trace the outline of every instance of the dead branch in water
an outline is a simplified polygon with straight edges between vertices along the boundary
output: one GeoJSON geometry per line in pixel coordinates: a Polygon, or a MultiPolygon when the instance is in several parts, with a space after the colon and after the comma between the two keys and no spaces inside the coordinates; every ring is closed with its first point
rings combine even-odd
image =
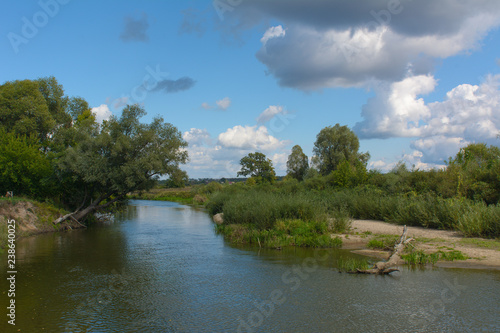
{"type": "Polygon", "coordinates": [[[384,262],[377,262],[372,269],[366,270],[358,270],[354,273],[365,274],[388,274],[395,271],[400,271],[396,268],[392,268],[399,262],[401,258],[400,256],[404,249],[407,244],[413,240],[413,238],[407,238],[407,229],[406,224],[403,229],[403,232],[398,242],[394,246],[392,253],[388,260],[384,262]]]}

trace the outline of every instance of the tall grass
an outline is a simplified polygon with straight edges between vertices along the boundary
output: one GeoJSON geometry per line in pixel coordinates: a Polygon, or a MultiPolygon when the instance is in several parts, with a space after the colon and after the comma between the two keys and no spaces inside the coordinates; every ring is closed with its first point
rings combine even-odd
{"type": "Polygon", "coordinates": [[[248,244],[259,245],[259,247],[272,248],[280,248],[288,246],[307,247],[328,247],[326,248],[339,247],[342,245],[342,241],[339,237],[332,238],[327,229],[326,223],[320,222],[307,222],[295,219],[289,219],[287,220],[278,220],[273,229],[258,229],[254,224],[225,224],[216,226],[216,231],[220,234],[224,235],[231,243],[238,244],[248,244]]]}
{"type": "Polygon", "coordinates": [[[470,206],[468,208],[458,219],[457,227],[464,235],[470,237],[485,236],[491,236],[500,237],[500,205],[490,205],[488,206],[481,202],[470,206]]]}
{"type": "Polygon", "coordinates": [[[326,209],[319,202],[312,200],[305,194],[298,194],[294,195],[278,193],[257,191],[250,191],[243,193],[235,193],[219,192],[212,196],[207,206],[210,214],[224,213],[224,224],[249,224],[253,225],[258,229],[270,229],[274,227],[276,221],[285,219],[299,219],[305,221],[317,221],[326,222],[327,218],[326,209]]]}
{"type": "Polygon", "coordinates": [[[500,237],[500,205],[487,205],[466,199],[451,198],[445,199],[432,194],[417,194],[413,192],[403,195],[388,194],[379,189],[371,187],[337,190],[310,190],[306,185],[301,185],[300,190],[295,186],[269,186],[265,188],[260,186],[228,186],[212,194],[207,205],[210,214],[224,213],[225,223],[232,224],[251,224],[260,229],[272,229],[278,219],[300,219],[306,221],[330,221],[331,232],[343,232],[349,228],[350,218],[381,220],[398,224],[440,229],[459,230],[467,236],[492,237],[500,237]]]}

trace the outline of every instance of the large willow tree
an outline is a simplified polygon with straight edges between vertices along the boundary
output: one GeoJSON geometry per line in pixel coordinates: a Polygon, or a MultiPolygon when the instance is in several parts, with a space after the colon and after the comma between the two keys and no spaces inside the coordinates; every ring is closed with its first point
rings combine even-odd
{"type": "Polygon", "coordinates": [[[83,98],[65,96],[63,88],[53,76],[41,79],[6,82],[0,86],[0,194],[13,190],[16,195],[25,195],[39,199],[49,199],[64,206],[74,212],[63,217],[59,221],[72,217],[79,220],[96,211],[101,210],[123,199],[129,191],[151,189],[161,175],[171,176],[179,174],[179,165],[187,162],[186,144],[177,128],[158,117],[148,124],[141,123],[140,118],[146,114],[145,110],[137,105],[127,106],[120,117],[113,117],[101,125],[97,123],[90,107],[83,98]]]}
{"type": "Polygon", "coordinates": [[[177,128],[160,118],[156,118],[149,124],[143,124],[138,120],[147,113],[137,105],[129,105],[124,109],[120,118],[112,117],[96,130],[95,126],[84,125],[78,128],[76,145],[68,147],[63,153],[58,163],[61,177],[71,177],[74,184],[79,186],[80,195],[82,202],[74,213],[63,218],[73,217],[78,220],[96,211],[101,210],[124,198],[130,191],[151,189],[161,175],[170,175],[178,171],[179,164],[187,162],[188,157],[185,149],[187,145],[177,128]]]}

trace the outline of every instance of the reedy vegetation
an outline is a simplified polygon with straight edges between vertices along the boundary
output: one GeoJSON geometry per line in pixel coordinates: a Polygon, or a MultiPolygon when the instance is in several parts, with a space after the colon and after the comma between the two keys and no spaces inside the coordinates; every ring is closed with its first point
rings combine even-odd
{"type": "Polygon", "coordinates": [[[500,237],[500,206],[460,197],[445,198],[429,191],[418,192],[414,191],[401,194],[391,192],[372,185],[363,185],[350,188],[341,188],[329,185],[327,177],[318,177],[313,180],[300,183],[296,181],[277,182],[274,186],[266,184],[254,186],[243,184],[235,184],[222,187],[211,194],[207,206],[210,214],[224,213],[224,224],[240,224],[251,225],[259,230],[272,230],[279,220],[299,219],[303,221],[310,221],[326,223],[332,231],[340,232],[348,228],[347,218],[368,219],[380,220],[403,225],[418,226],[440,229],[458,230],[468,237],[500,237]],[[336,228],[332,223],[336,221],[341,226],[336,228]],[[312,189],[311,182],[315,185],[312,189]]]}

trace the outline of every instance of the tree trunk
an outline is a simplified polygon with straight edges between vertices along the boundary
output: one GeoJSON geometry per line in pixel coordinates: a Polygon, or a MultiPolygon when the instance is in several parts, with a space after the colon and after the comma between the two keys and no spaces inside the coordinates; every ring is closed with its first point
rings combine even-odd
{"type": "Polygon", "coordinates": [[[403,232],[399,240],[395,245],[391,255],[386,262],[377,262],[372,269],[366,270],[358,270],[354,273],[367,274],[388,274],[395,271],[400,271],[396,268],[391,268],[398,263],[401,258],[400,255],[403,251],[405,247],[409,242],[413,240],[413,238],[407,239],[407,229],[406,224],[403,229],[403,232]]]}
{"type": "Polygon", "coordinates": [[[55,220],[53,223],[56,224],[60,223],[70,218],[74,219],[75,220],[79,223],[81,223],[79,221],[89,214],[95,211],[97,207],[95,204],[92,204],[86,208],[82,210],[78,210],[72,213],[68,214],[65,215],[55,220]]]}
{"type": "Polygon", "coordinates": [[[96,200],[89,206],[82,210],[79,208],[74,212],[63,216],[55,220],[53,223],[57,224],[62,222],[69,218],[73,219],[80,223],[79,221],[86,217],[87,215],[92,213],[97,210],[106,208],[112,204],[118,201],[123,199],[126,194],[127,193],[123,193],[106,203],[102,205],[98,204],[117,193],[115,192],[110,192],[100,197],[96,200]]]}

